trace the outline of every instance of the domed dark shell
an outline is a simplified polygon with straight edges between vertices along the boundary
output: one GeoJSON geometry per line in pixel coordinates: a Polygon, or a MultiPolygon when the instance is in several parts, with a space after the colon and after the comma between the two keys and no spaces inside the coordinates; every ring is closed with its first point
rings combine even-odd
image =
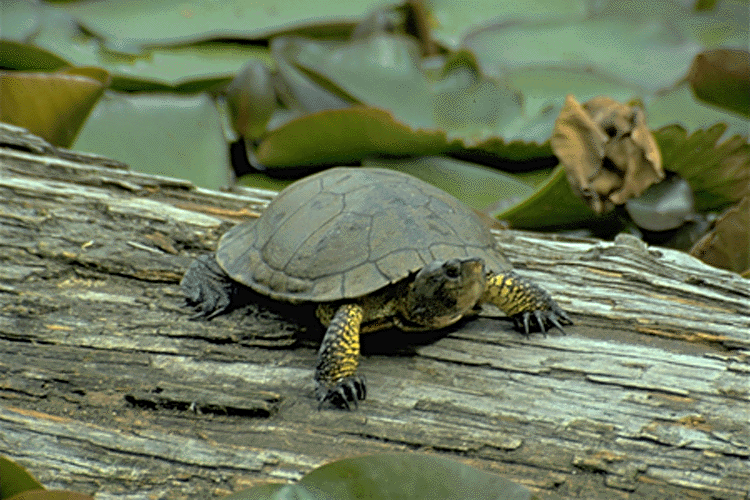
{"type": "Polygon", "coordinates": [[[494,239],[487,226],[471,209],[449,194],[412,176],[392,170],[344,167],[331,169],[299,180],[282,191],[270,204],[260,218],[237,225],[222,237],[216,255],[217,261],[231,278],[273,298],[293,302],[324,302],[361,297],[407,277],[433,260],[470,256],[483,258],[487,269],[499,271],[511,267],[496,248],[494,239]]]}

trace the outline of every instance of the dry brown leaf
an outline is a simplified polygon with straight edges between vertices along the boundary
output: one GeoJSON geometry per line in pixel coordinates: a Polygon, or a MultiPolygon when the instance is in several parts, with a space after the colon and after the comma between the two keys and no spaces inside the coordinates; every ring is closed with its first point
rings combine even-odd
{"type": "Polygon", "coordinates": [[[574,191],[598,214],[606,213],[631,198],[638,196],[648,187],[664,178],[660,151],[654,138],[647,126],[642,108],[624,105],[607,97],[597,97],[582,105],[569,95],[556,121],[551,141],[552,149],[565,167],[570,184],[574,191]]]}
{"type": "Polygon", "coordinates": [[[715,221],[713,229],[697,242],[690,251],[690,254],[713,266],[745,274],[750,270],[750,197],[745,197],[744,199],[723,213],[721,217],[715,221]]]}

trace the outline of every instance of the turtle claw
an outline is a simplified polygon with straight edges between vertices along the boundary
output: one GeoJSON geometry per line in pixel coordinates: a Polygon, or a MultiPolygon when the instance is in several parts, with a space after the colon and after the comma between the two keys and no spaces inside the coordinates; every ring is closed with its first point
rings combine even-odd
{"type": "Polygon", "coordinates": [[[529,335],[532,331],[537,329],[544,334],[548,332],[547,328],[548,324],[557,329],[564,335],[567,335],[562,325],[571,325],[574,323],[567,314],[555,304],[555,307],[547,310],[538,310],[524,312],[515,317],[516,327],[522,330],[525,335],[529,335]],[[532,314],[535,321],[531,322],[532,314]]]}
{"type": "Polygon", "coordinates": [[[325,403],[329,402],[336,407],[342,409],[350,410],[358,408],[358,401],[366,399],[366,382],[364,376],[358,375],[343,378],[327,389],[320,384],[316,390],[317,398],[319,402],[318,407],[319,411],[325,403]]]}

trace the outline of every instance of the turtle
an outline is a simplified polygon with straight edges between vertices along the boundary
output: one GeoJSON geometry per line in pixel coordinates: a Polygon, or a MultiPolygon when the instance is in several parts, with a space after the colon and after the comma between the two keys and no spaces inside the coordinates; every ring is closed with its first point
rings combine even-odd
{"type": "Polygon", "coordinates": [[[180,284],[187,303],[200,316],[209,319],[233,309],[246,289],[288,304],[311,303],[326,330],[319,348],[314,379],[319,410],[326,402],[343,409],[354,409],[366,396],[366,379],[357,372],[360,358],[360,334],[387,328],[411,332],[443,329],[464,317],[477,314],[485,302],[496,306],[515,320],[515,327],[526,334],[552,326],[564,333],[562,324],[573,324],[570,318],[543,288],[516,273],[498,248],[488,225],[476,212],[446,192],[409,174],[387,169],[340,166],[300,179],[280,192],[259,218],[241,222],[222,235],[215,253],[199,256],[188,268],[180,284]]]}

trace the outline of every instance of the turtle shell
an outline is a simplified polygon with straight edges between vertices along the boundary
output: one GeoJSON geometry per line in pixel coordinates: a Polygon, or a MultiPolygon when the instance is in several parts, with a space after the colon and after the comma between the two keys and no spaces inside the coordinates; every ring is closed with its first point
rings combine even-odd
{"type": "Polygon", "coordinates": [[[383,169],[342,167],[327,170],[300,180],[287,187],[272,201],[259,219],[240,223],[221,238],[215,259],[231,278],[267,296],[291,302],[324,302],[361,297],[408,277],[432,260],[471,256],[484,259],[487,269],[500,271],[511,267],[496,248],[495,241],[486,224],[468,207],[448,193],[407,174],[383,169]]]}

